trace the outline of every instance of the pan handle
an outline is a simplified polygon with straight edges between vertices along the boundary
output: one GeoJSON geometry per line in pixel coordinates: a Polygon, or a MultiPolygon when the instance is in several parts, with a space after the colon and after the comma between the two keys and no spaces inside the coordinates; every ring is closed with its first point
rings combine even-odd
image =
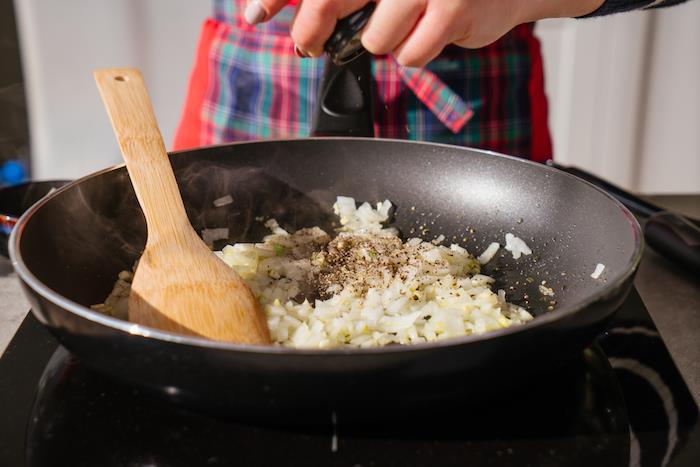
{"type": "Polygon", "coordinates": [[[684,217],[669,211],[662,211],[652,215],[645,224],[644,231],[647,242],[653,249],[700,275],[700,227],[684,217]]]}
{"type": "Polygon", "coordinates": [[[700,272],[700,222],[666,210],[641,199],[617,186],[605,181],[594,175],[579,168],[563,166],[548,160],[547,165],[569,173],[585,180],[610,194],[638,216],[646,220],[644,227],[645,239],[650,246],[659,253],[678,264],[694,272],[700,272]]]}
{"type": "Polygon", "coordinates": [[[365,52],[359,39],[359,35],[369,19],[377,4],[370,2],[362,9],[339,21],[331,37],[324,46],[329,58],[325,64],[314,114],[311,135],[316,136],[341,136],[374,137],[374,120],[372,104],[371,56],[365,52]]]}

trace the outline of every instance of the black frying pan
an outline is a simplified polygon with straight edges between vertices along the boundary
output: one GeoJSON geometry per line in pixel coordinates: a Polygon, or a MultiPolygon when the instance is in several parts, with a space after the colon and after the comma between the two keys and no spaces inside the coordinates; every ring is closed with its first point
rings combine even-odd
{"type": "Polygon", "coordinates": [[[10,240],[10,253],[37,316],[65,346],[92,367],[133,385],[188,403],[235,410],[239,415],[261,411],[281,415],[316,406],[384,404],[386,412],[414,398],[440,397],[450,393],[479,393],[558,365],[590,343],[625,298],[641,255],[642,237],[637,221],[622,205],[589,184],[556,169],[505,156],[453,146],[357,138],[304,139],[228,145],[172,154],[172,162],[194,228],[230,227],[230,241],[257,241],[266,231],[254,218],[274,216],[287,230],[316,225],[332,230],[331,206],[337,193],[371,201],[388,198],[397,205],[393,224],[405,234],[427,221],[431,227],[430,236],[442,234],[478,254],[492,241],[502,242],[507,231],[524,238],[535,253],[516,261],[507,254],[499,256],[484,268],[508,294],[508,299],[526,305],[537,317],[533,322],[485,335],[459,338],[432,344],[360,350],[292,350],[275,347],[237,346],[146,329],[90,311],[88,307],[106,298],[120,270],[131,268],[145,242],[145,225],[124,167],[109,169],[76,181],[43,199],[21,218],[10,240]],[[550,301],[536,290],[543,279],[556,291],[556,311],[546,311],[550,301]],[[230,193],[236,202],[223,208],[215,208],[212,201],[230,193]],[[601,280],[590,276],[599,261],[607,266],[601,280]]]}
{"type": "MultiPolygon", "coordinates": [[[[417,401],[438,403],[450,396],[465,397],[515,390],[515,384],[564,363],[593,341],[628,294],[642,251],[642,233],[633,215],[613,198],[578,178],[549,167],[488,152],[445,145],[364,138],[316,138],[234,144],[172,154],[172,164],[194,229],[229,227],[230,242],[259,240],[267,232],[256,217],[275,217],[288,230],[317,225],[332,231],[332,203],[339,194],[373,202],[387,198],[397,205],[392,224],[406,236],[416,227],[428,223],[431,237],[442,234],[478,254],[492,241],[502,242],[509,231],[524,239],[535,253],[515,261],[504,251],[484,268],[507,293],[508,300],[524,305],[537,317],[530,323],[480,336],[468,336],[430,344],[369,349],[300,350],[227,344],[162,332],[104,316],[88,309],[108,295],[119,271],[132,267],[146,241],[145,224],[124,166],[101,171],[66,186],[36,204],[19,221],[10,241],[10,254],[38,319],[69,349],[90,366],[117,379],[178,402],[260,419],[265,415],[297,423],[312,420],[314,414],[334,409],[358,417],[380,414],[389,417],[417,401]],[[548,311],[551,298],[542,296],[537,287],[544,279],[556,292],[556,310],[548,311]],[[224,208],[213,207],[214,199],[231,194],[235,201],[224,208]],[[598,262],[607,266],[599,280],[589,277],[598,262]]],[[[367,70],[367,61],[359,59],[346,66],[327,65],[315,126],[317,134],[334,134],[343,129],[330,120],[347,115],[347,133],[360,134],[367,130],[368,86],[353,87],[346,73],[367,70]]]]}

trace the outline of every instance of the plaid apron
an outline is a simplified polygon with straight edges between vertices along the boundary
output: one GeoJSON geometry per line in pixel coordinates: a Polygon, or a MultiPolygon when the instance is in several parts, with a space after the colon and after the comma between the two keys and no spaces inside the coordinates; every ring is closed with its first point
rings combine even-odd
{"type": "MultiPolygon", "coordinates": [[[[375,131],[377,137],[430,141],[481,148],[541,161],[551,157],[539,42],[533,35],[533,24],[519,26],[495,43],[482,49],[469,50],[449,45],[437,59],[421,69],[402,67],[390,56],[378,56],[373,59],[375,131]]],[[[271,21],[255,27],[249,26],[241,16],[246,0],[214,0],[214,16],[206,20],[201,34],[184,110],[175,138],[174,150],[234,141],[304,137],[310,134],[312,116],[324,63],[322,59],[300,59],[294,53],[289,30],[294,8],[287,7],[271,21]]]]}

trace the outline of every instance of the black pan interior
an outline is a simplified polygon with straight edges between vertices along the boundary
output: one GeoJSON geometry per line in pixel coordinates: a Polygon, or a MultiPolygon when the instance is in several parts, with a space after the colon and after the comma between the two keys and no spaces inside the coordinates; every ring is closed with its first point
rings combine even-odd
{"type": "MultiPolygon", "coordinates": [[[[640,245],[635,221],[605,194],[571,176],[536,164],[459,147],[370,139],[309,139],[289,141],[272,141],[221,146],[174,154],[172,161],[190,219],[195,229],[229,227],[231,241],[259,241],[267,232],[260,220],[274,217],[288,230],[317,225],[331,231],[335,226],[332,205],[337,195],[353,196],[356,200],[375,202],[389,198],[396,207],[392,221],[404,237],[419,236],[430,239],[444,234],[446,244],[457,242],[477,256],[492,240],[504,244],[509,231],[526,241],[534,253],[515,261],[504,248],[483,270],[497,279],[497,287],[506,289],[508,299],[521,304],[537,315],[548,312],[554,298],[556,309],[577,305],[627,273],[640,245]],[[542,281],[555,290],[555,297],[545,297],[537,290],[542,281]],[[607,266],[600,280],[589,277],[598,262],[607,266]],[[231,194],[234,203],[216,208],[213,200],[231,194]]],[[[48,287],[85,307],[102,301],[110,291],[118,272],[132,267],[146,240],[145,224],[124,167],[85,178],[53,196],[27,222],[20,246],[22,257],[30,271],[48,287]]]]}

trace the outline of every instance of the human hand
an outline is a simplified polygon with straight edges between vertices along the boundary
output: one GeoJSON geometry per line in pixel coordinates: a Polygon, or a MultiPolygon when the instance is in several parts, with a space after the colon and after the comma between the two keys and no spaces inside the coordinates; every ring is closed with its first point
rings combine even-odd
{"type": "MultiPolygon", "coordinates": [[[[604,0],[378,0],[376,9],[362,35],[363,46],[372,54],[392,53],[400,64],[407,66],[423,66],[437,56],[446,45],[453,44],[467,48],[479,48],[492,43],[519,24],[549,17],[580,16],[593,11],[602,4],[604,0]]],[[[323,46],[332,33],[338,20],[362,8],[370,0],[303,0],[299,5],[291,30],[291,36],[301,53],[307,56],[317,57],[323,53],[323,46]]],[[[253,24],[269,20],[287,4],[289,0],[251,0],[245,12],[246,21],[253,24]]]]}

